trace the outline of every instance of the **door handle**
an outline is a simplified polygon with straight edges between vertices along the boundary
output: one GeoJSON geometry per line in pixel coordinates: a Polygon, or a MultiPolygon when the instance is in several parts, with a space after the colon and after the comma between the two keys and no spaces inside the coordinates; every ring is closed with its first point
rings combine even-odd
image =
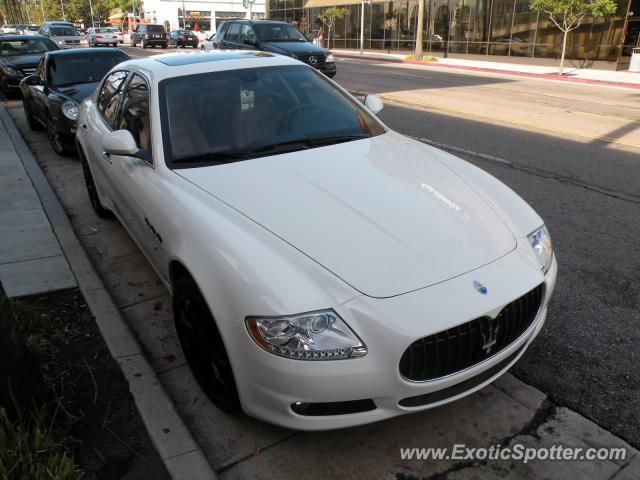
{"type": "Polygon", "coordinates": [[[82,124],[81,127],[83,130],[87,130],[87,126],[86,124],[82,124]]]}
{"type": "Polygon", "coordinates": [[[111,155],[110,154],[106,152],[102,152],[101,157],[109,163],[112,163],[111,155]]]}

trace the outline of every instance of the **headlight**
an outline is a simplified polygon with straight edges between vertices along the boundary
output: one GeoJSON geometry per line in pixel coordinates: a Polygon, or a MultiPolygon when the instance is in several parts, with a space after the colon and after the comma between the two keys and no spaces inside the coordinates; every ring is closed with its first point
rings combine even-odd
{"type": "Polygon", "coordinates": [[[335,62],[335,58],[333,54],[331,53],[329,53],[326,58],[325,62],[328,63],[333,63],[335,62]]]}
{"type": "Polygon", "coordinates": [[[63,45],[64,43],[64,41],[60,40],[59,39],[56,43],[59,45],[63,45]]]}
{"type": "Polygon", "coordinates": [[[366,346],[334,311],[328,310],[292,316],[272,318],[247,318],[246,323],[248,332],[254,341],[265,350],[276,355],[287,358],[303,360],[333,360],[346,359],[364,356],[367,352],[366,346]]]}
{"type": "Polygon", "coordinates": [[[9,75],[17,76],[21,76],[24,75],[20,71],[10,67],[5,67],[5,73],[9,75]]]}
{"type": "Polygon", "coordinates": [[[63,103],[61,108],[63,113],[68,119],[73,120],[77,120],[79,111],[79,104],[72,100],[68,100],[63,103]]]}
{"type": "Polygon", "coordinates": [[[549,233],[546,227],[542,226],[527,237],[539,262],[543,274],[546,274],[550,267],[553,259],[553,249],[549,233]]]}

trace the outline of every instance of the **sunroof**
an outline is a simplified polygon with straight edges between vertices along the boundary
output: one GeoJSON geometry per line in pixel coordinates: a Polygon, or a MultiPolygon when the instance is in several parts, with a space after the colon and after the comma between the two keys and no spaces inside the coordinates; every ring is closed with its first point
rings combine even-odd
{"type": "Polygon", "coordinates": [[[198,53],[184,54],[180,54],[161,56],[155,59],[157,61],[169,66],[180,66],[215,61],[244,59],[262,57],[272,57],[273,55],[269,53],[260,51],[219,51],[215,52],[198,53]]]}

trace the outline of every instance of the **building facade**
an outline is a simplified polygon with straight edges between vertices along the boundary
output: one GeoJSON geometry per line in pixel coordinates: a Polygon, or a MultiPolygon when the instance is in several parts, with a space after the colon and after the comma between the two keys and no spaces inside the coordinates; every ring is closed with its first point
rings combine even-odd
{"type": "MultiPolygon", "coordinates": [[[[487,55],[517,57],[522,61],[529,59],[554,59],[560,56],[562,34],[544,12],[530,11],[529,0],[425,0],[423,45],[425,52],[439,52],[444,54],[487,55]]],[[[606,19],[586,17],[580,27],[568,35],[567,58],[580,62],[582,66],[590,66],[596,63],[609,68],[623,68],[628,64],[632,48],[637,46],[640,29],[640,0],[617,0],[618,8],[614,16],[606,19]]],[[[335,6],[347,8],[350,14],[334,24],[329,42],[330,48],[356,49],[360,47],[360,17],[363,3],[356,0],[267,0],[267,18],[292,21],[308,36],[316,37],[322,26],[317,16],[323,9],[335,6]]],[[[418,7],[418,0],[373,0],[364,4],[364,48],[392,52],[409,52],[414,49],[418,7]]],[[[326,26],[323,31],[326,38],[326,26]]]]}
{"type": "MultiPolygon", "coordinates": [[[[211,1],[205,0],[195,1],[144,0],[142,6],[144,22],[164,24],[168,30],[183,28],[197,32],[207,37],[216,30],[218,24],[222,21],[229,18],[248,18],[248,9],[244,5],[242,0],[228,1],[211,1]]],[[[256,0],[252,5],[251,9],[253,18],[265,18],[265,0],[256,0]]]]}

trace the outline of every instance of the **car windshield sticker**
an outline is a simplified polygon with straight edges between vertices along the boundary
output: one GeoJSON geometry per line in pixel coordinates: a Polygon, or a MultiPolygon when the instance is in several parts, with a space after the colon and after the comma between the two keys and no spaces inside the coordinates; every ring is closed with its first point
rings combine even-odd
{"type": "Polygon", "coordinates": [[[240,90],[241,102],[241,111],[246,111],[254,109],[254,90],[240,90]]]}

